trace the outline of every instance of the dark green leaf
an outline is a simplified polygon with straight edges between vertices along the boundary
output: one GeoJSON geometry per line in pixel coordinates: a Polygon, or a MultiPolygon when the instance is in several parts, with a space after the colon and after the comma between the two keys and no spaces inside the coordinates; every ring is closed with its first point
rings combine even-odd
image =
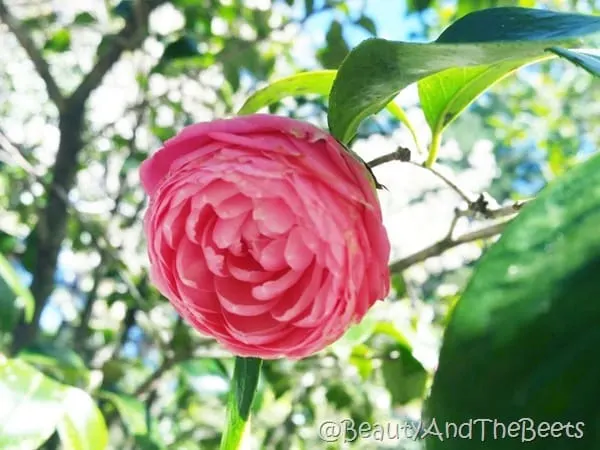
{"type": "Polygon", "coordinates": [[[342,25],[337,21],[333,21],[326,35],[326,47],[320,51],[317,56],[324,68],[331,69],[337,69],[349,52],[349,48],[344,38],[342,25]]]}
{"type": "Polygon", "coordinates": [[[553,53],[568,60],[574,64],[582,68],[595,76],[600,76],[600,53],[589,50],[569,50],[557,47],[548,49],[553,53]]]}
{"type": "Polygon", "coordinates": [[[375,23],[370,17],[362,15],[359,19],[358,18],[357,24],[373,35],[377,35],[377,28],[375,23]]]}
{"type": "Polygon", "coordinates": [[[163,53],[161,60],[165,62],[171,61],[177,59],[193,57],[199,55],[198,49],[198,45],[195,39],[188,36],[184,36],[167,45],[163,53]]]}
{"type": "Polygon", "coordinates": [[[258,383],[262,359],[254,358],[236,357],[234,370],[227,407],[227,421],[221,442],[220,450],[237,450],[242,448],[242,441],[250,416],[250,411],[258,383]]]}
{"type": "MultiPolygon", "coordinates": [[[[600,154],[573,168],[542,191],[538,198],[529,204],[506,229],[499,241],[484,254],[454,311],[447,329],[426,415],[441,423],[450,421],[459,423],[473,417],[489,417],[505,424],[526,417],[538,424],[542,421],[569,423],[585,422],[585,428],[579,439],[538,439],[527,443],[528,448],[544,450],[599,448],[600,440],[597,400],[600,396],[600,364],[594,356],[600,344],[600,284],[597,277],[600,269],[600,154]]],[[[482,445],[476,440],[448,440],[443,443],[431,438],[429,449],[479,449],[482,445]]],[[[486,442],[489,449],[512,449],[514,444],[507,439],[486,442]]]]}
{"type": "Polygon", "coordinates": [[[47,40],[44,46],[44,50],[55,52],[63,52],[67,51],[70,47],[71,41],[71,34],[68,29],[64,28],[57,31],[47,40]]]}
{"type": "Polygon", "coordinates": [[[600,18],[587,15],[557,12],[547,10],[512,7],[502,7],[476,11],[463,17],[455,22],[443,32],[435,42],[440,43],[472,43],[512,41],[543,41],[562,40],[570,38],[576,38],[597,32],[599,27],[600,18]]]}
{"type": "Polygon", "coordinates": [[[508,61],[533,60],[544,56],[546,47],[570,42],[573,38],[600,31],[600,17],[521,8],[497,8],[469,14],[446,29],[437,41],[429,44],[414,44],[376,39],[370,39],[363,42],[350,53],[341,66],[330,94],[330,105],[328,120],[331,132],[341,141],[350,142],[360,122],[368,116],[381,110],[406,86],[427,76],[452,68],[490,65],[508,61]]]}
{"type": "MultiPolygon", "coordinates": [[[[434,0],[409,0],[408,3],[408,12],[419,12],[423,11],[428,8],[433,4],[434,0]]],[[[467,0],[470,1],[472,0],[467,0]]]]}
{"type": "Polygon", "coordinates": [[[311,15],[314,11],[314,0],[305,0],[305,12],[306,16],[307,16],[311,15]]]}
{"type": "Polygon", "coordinates": [[[353,401],[353,397],[348,391],[347,387],[341,382],[337,381],[330,385],[327,389],[326,393],[326,397],[327,401],[333,405],[335,409],[341,410],[348,407],[352,405],[353,401]]]}
{"type": "Polygon", "coordinates": [[[121,17],[126,20],[132,19],[134,13],[133,4],[133,0],[122,0],[112,9],[112,13],[117,16],[121,17]]]}
{"type": "Polygon", "coordinates": [[[75,25],[84,26],[93,24],[97,22],[97,20],[93,15],[88,12],[83,12],[76,15],[73,22],[75,25]]]}
{"type": "Polygon", "coordinates": [[[397,405],[403,405],[414,399],[422,397],[426,385],[428,374],[426,370],[418,360],[414,358],[410,349],[406,346],[399,344],[395,344],[386,347],[384,353],[384,357],[381,368],[384,380],[387,388],[390,393],[393,403],[397,405]]]}

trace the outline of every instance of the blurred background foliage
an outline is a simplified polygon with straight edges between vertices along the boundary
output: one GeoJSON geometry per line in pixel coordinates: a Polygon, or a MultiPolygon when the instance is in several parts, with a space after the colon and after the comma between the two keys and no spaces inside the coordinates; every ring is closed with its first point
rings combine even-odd
{"type": "MultiPolygon", "coordinates": [[[[234,114],[247,96],[270,81],[303,70],[338,67],[350,48],[369,36],[415,41],[432,39],[453,20],[473,10],[514,4],[597,14],[600,2],[589,0],[368,0],[90,0],[86,1],[0,0],[0,362],[0,435],[9,436],[1,448],[36,448],[113,449],[217,449],[225,417],[225,400],[233,357],[183,323],[149,282],[141,224],[145,203],[137,171],[140,162],[185,125],[234,114]]],[[[393,275],[393,290],[386,301],[378,303],[361,324],[328,349],[302,361],[265,362],[253,419],[253,447],[269,449],[339,448],[318,439],[320,421],[352,418],[356,423],[417,420],[434,371],[444,324],[466,281],[472,266],[490,242],[476,241],[414,264],[393,275]]],[[[475,194],[486,192],[498,202],[528,198],[596,147],[600,136],[600,90],[588,74],[558,60],[524,69],[495,86],[449,127],[439,159],[450,173],[475,194]]],[[[396,161],[374,170],[389,191],[381,194],[395,260],[402,259],[444,237],[460,199],[440,181],[416,168],[396,161]]],[[[407,130],[384,113],[363,123],[352,147],[367,161],[411,142],[407,130]]],[[[310,96],[285,100],[269,108],[270,112],[305,119],[325,127],[327,106],[323,99],[310,96]]],[[[399,97],[425,143],[430,137],[413,88],[399,97]]],[[[418,442],[354,442],[354,448],[418,448],[418,442]]],[[[465,217],[456,227],[466,231],[481,223],[465,217]]]]}

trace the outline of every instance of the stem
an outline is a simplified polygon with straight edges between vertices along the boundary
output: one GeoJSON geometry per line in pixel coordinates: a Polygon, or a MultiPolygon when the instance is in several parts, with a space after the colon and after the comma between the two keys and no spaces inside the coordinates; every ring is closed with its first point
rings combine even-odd
{"type": "Polygon", "coordinates": [[[260,358],[252,358],[236,357],[233,377],[231,381],[230,389],[227,407],[227,420],[220,444],[220,450],[238,450],[242,448],[244,437],[249,430],[250,416],[250,411],[258,383],[262,361],[260,358]]]}
{"type": "Polygon", "coordinates": [[[429,152],[427,159],[424,166],[430,169],[437,158],[437,156],[441,143],[441,131],[434,131],[431,142],[429,152]]]}

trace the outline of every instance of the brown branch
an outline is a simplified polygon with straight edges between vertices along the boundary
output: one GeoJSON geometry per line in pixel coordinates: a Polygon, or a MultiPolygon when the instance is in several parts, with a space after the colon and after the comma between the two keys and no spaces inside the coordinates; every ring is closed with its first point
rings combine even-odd
{"type": "Polygon", "coordinates": [[[85,103],[90,94],[99,86],[105,76],[114,65],[118,61],[125,50],[137,48],[142,43],[146,36],[148,21],[151,12],[168,0],[139,0],[135,2],[135,13],[117,35],[112,37],[111,45],[106,51],[102,53],[91,71],[84,77],[82,81],[69,98],[68,102],[76,105],[85,103]]]}
{"type": "Polygon", "coordinates": [[[395,151],[388,154],[383,155],[368,162],[367,164],[371,169],[377,166],[388,162],[395,161],[407,162],[410,161],[411,155],[410,149],[403,147],[398,147],[395,151]]]}
{"type": "MultiPolygon", "coordinates": [[[[28,324],[21,321],[14,331],[11,351],[16,352],[33,341],[38,333],[40,316],[53,290],[58,254],[66,235],[69,205],[61,193],[68,193],[74,184],[77,171],[77,160],[83,146],[82,138],[85,121],[85,105],[90,93],[98,87],[107,73],[120,57],[126,48],[132,49],[141,44],[147,32],[147,23],[150,12],[167,0],[137,0],[135,4],[136,14],[127,21],[110,46],[99,58],[93,69],[87,74],[71,96],[66,99],[59,116],[60,141],[56,158],[52,171],[52,181],[47,191],[48,196],[45,208],[40,212],[34,232],[37,242],[36,255],[32,276],[31,291],[36,301],[36,305],[33,320],[28,324]]],[[[135,286],[125,277],[124,280],[130,289],[136,293],[135,286]]]]}
{"type": "Polygon", "coordinates": [[[49,66],[47,62],[44,58],[25,28],[21,26],[19,20],[13,16],[5,5],[4,0],[0,0],[0,19],[6,24],[8,28],[23,48],[32,62],[38,74],[42,79],[46,86],[49,98],[56,106],[60,110],[64,108],[65,99],[52,75],[51,75],[49,66]]]}
{"type": "Polygon", "coordinates": [[[391,273],[398,273],[403,271],[415,264],[426,260],[431,257],[437,256],[454,247],[467,243],[482,239],[491,238],[501,233],[511,220],[502,222],[471,232],[467,233],[456,238],[452,238],[448,236],[442,239],[430,246],[424,249],[406,257],[393,262],[389,267],[391,273]]]}

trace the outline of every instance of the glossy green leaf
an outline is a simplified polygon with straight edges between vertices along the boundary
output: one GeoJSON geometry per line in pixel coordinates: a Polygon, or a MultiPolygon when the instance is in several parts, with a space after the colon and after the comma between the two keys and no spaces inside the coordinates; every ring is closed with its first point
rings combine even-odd
{"type": "Polygon", "coordinates": [[[220,448],[222,450],[237,450],[243,448],[243,442],[246,432],[248,432],[251,406],[254,398],[259,379],[262,360],[257,358],[252,358],[236,357],[234,370],[227,407],[227,421],[222,437],[220,448]]]}
{"type": "Polygon", "coordinates": [[[58,431],[64,448],[68,450],[105,450],[108,438],[106,426],[99,410],[90,396],[82,390],[61,384],[46,376],[35,368],[18,359],[0,359],[0,429],[0,446],[3,450],[36,449],[56,430],[58,431]]]}
{"type": "Polygon", "coordinates": [[[148,432],[146,420],[146,408],[142,402],[135,398],[127,395],[105,391],[100,394],[100,396],[112,402],[118,412],[121,419],[128,431],[132,435],[146,435],[148,432]]]}
{"type": "MultiPolygon", "coordinates": [[[[598,278],[600,267],[600,155],[596,155],[576,166],[541,192],[537,199],[526,206],[479,262],[474,274],[455,308],[448,326],[426,415],[440,423],[451,421],[458,423],[473,417],[493,418],[505,424],[526,417],[538,424],[543,421],[577,424],[582,421],[584,430],[578,439],[566,439],[564,427],[561,439],[536,439],[527,443],[527,448],[548,450],[561,449],[591,449],[600,447],[600,425],[597,402],[600,395],[600,364],[594,356],[600,346],[600,285],[598,278]]],[[[481,449],[480,439],[440,441],[433,437],[428,444],[428,449],[481,449]]],[[[515,443],[508,439],[486,441],[486,449],[513,449],[515,443]]],[[[572,427],[568,433],[578,432],[572,427]]]]}
{"type": "Polygon", "coordinates": [[[577,49],[569,50],[557,47],[553,47],[548,50],[561,57],[566,59],[587,71],[594,76],[600,76],[600,52],[596,50],[582,50],[577,49]]]}
{"type": "MultiPolygon", "coordinates": [[[[0,306],[6,304],[7,308],[12,303],[14,307],[22,308],[24,311],[25,321],[30,322],[33,316],[35,307],[35,301],[29,289],[24,286],[18,275],[7,258],[0,254],[0,294],[3,297],[0,306]]],[[[2,315],[9,312],[1,311],[2,315]]]]}
{"type": "Polygon", "coordinates": [[[384,357],[381,368],[386,387],[390,393],[393,404],[402,405],[423,396],[428,376],[427,372],[420,362],[413,356],[411,350],[406,346],[399,344],[393,344],[385,348],[384,357]]]}
{"type": "Polygon", "coordinates": [[[46,42],[44,46],[44,50],[61,53],[66,51],[70,49],[71,41],[71,34],[69,29],[64,28],[55,32],[46,42]]]}
{"type": "Polygon", "coordinates": [[[267,86],[257,91],[248,98],[238,112],[238,115],[245,115],[254,113],[265,107],[275,103],[287,97],[313,94],[325,96],[329,94],[336,72],[335,70],[324,70],[322,71],[302,72],[291,76],[274,81],[267,86]]]}
{"type": "Polygon", "coordinates": [[[440,133],[468,106],[486,90],[499,81],[525,65],[541,61],[551,57],[545,56],[533,60],[529,59],[515,61],[511,60],[486,66],[452,68],[422,79],[418,83],[418,88],[421,105],[427,121],[433,133],[440,133]]]}
{"type": "Polygon", "coordinates": [[[36,449],[49,438],[54,431],[64,412],[63,400],[64,386],[50,379],[36,369],[17,359],[7,360],[0,356],[0,448],[4,450],[36,449]]]}
{"type": "Polygon", "coordinates": [[[64,450],[106,450],[108,442],[108,431],[102,414],[91,397],[85,392],[79,389],[71,388],[67,388],[64,393],[64,398],[63,403],[65,411],[62,419],[58,424],[57,430],[64,450]]]}
{"type": "Polygon", "coordinates": [[[480,11],[467,15],[447,28],[434,43],[423,44],[388,41],[383,39],[369,39],[363,42],[351,52],[340,67],[330,94],[328,121],[331,133],[343,142],[351,141],[361,121],[384,108],[401,90],[410,84],[433,74],[452,68],[483,66],[519,60],[535,60],[545,55],[545,49],[557,45],[567,45],[577,37],[600,31],[600,18],[586,15],[561,13],[542,10],[506,7],[480,11]]]}
{"type": "MultiPolygon", "coordinates": [[[[337,71],[333,70],[304,72],[274,81],[267,86],[257,91],[247,99],[238,112],[238,115],[245,115],[255,113],[261,109],[277,102],[287,97],[306,95],[312,94],[324,96],[329,95],[336,75],[337,71]]],[[[388,112],[399,121],[405,125],[411,134],[419,151],[420,147],[416,131],[403,109],[395,103],[392,102],[387,105],[388,112]]]]}

